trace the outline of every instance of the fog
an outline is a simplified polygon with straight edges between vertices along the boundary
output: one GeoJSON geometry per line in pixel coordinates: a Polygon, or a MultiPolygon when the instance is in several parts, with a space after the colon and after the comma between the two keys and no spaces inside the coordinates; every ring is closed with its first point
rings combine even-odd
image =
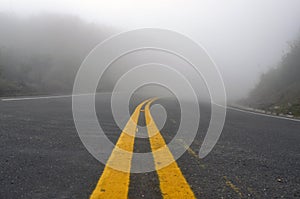
{"type": "MultiPolygon", "coordinates": [[[[0,2],[0,50],[2,73],[6,75],[8,79],[19,84],[15,89],[20,90],[20,81],[26,81],[31,90],[58,92],[69,92],[76,72],[80,64],[91,49],[112,34],[128,30],[144,27],[152,27],[172,29],[188,36],[205,47],[210,56],[219,68],[225,83],[228,98],[233,100],[245,97],[258,82],[261,75],[279,63],[283,55],[289,51],[289,44],[298,38],[300,31],[300,1],[296,0],[243,0],[236,0],[220,1],[216,0],[194,1],[140,1],[136,0],[108,1],[49,1],[41,1],[29,0],[19,1],[5,0],[0,2]]],[[[110,79],[116,78],[111,74],[107,76],[108,82],[115,81],[110,79]]],[[[15,87],[6,80],[2,80],[12,87],[15,87]]]]}
{"type": "Polygon", "coordinates": [[[107,37],[112,34],[113,29],[85,22],[76,16],[58,14],[43,14],[26,18],[1,13],[0,18],[1,33],[0,31],[0,57],[1,83],[0,88],[2,96],[9,95],[46,94],[52,94],[71,93],[75,76],[80,65],[86,56],[96,45],[107,37]]]}

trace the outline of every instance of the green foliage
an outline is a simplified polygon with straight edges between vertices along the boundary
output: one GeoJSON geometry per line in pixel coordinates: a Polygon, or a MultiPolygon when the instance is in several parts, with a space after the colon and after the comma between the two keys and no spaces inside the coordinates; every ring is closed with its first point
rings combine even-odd
{"type": "Polygon", "coordinates": [[[272,69],[266,73],[262,75],[260,81],[254,90],[250,93],[249,97],[246,101],[247,105],[257,108],[274,111],[278,113],[291,114],[298,116],[300,116],[300,39],[291,46],[290,52],[285,55],[280,63],[277,68],[272,69]],[[275,106],[278,109],[274,109],[275,106]]]}

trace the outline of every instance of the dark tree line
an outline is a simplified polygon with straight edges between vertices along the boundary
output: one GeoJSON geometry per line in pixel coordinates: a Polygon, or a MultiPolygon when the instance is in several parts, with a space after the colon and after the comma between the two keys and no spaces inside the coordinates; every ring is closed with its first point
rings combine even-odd
{"type": "Polygon", "coordinates": [[[50,14],[25,18],[20,18],[10,15],[0,14],[0,25],[1,29],[0,34],[0,96],[15,95],[59,93],[71,92],[75,75],[82,61],[92,48],[112,33],[114,29],[85,22],[76,16],[56,15],[50,14]]]}
{"type": "Polygon", "coordinates": [[[262,75],[260,81],[257,86],[253,89],[245,103],[250,106],[267,110],[289,114],[300,115],[300,38],[292,44],[289,53],[283,56],[282,60],[276,68],[272,69],[266,73],[262,75]]]}

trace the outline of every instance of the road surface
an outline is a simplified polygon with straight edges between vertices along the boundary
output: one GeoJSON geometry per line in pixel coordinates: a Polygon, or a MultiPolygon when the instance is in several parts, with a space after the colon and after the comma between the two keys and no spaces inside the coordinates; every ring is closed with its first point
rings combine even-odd
{"type": "MultiPolygon", "coordinates": [[[[210,115],[209,106],[201,103],[201,118],[199,131],[195,140],[185,153],[175,163],[173,169],[160,170],[148,173],[136,174],[129,174],[123,173],[123,178],[119,173],[107,172],[108,168],[93,157],[85,148],[81,142],[74,125],[72,114],[72,97],[62,96],[64,97],[0,101],[0,198],[85,198],[101,196],[101,192],[110,192],[115,196],[125,194],[130,198],[161,198],[178,194],[178,199],[182,196],[200,198],[300,198],[300,122],[270,117],[231,109],[227,109],[227,115],[225,124],[221,137],[211,153],[203,159],[199,159],[198,153],[207,129],[210,115]],[[104,189],[105,183],[109,185],[104,189]],[[177,177],[171,177],[175,173],[177,177]],[[116,187],[116,183],[122,184],[116,187]]],[[[178,105],[176,101],[163,99],[155,101],[166,107],[168,117],[165,126],[160,132],[161,138],[155,141],[150,139],[135,138],[134,142],[126,140],[125,143],[133,143],[127,149],[137,152],[147,152],[155,150],[155,144],[168,143],[173,137],[178,127],[179,115],[178,105]]],[[[96,101],[97,112],[101,115],[99,122],[103,125],[106,134],[112,142],[117,143],[122,137],[122,130],[117,127],[108,111],[109,105],[109,94],[100,94],[96,101]]],[[[139,111],[138,124],[143,125],[147,124],[146,104],[139,111]]],[[[133,115],[135,108],[145,99],[139,99],[132,103],[130,108],[133,115]]],[[[154,167],[159,161],[159,157],[153,157],[154,167]]],[[[177,142],[179,147],[188,147],[183,143],[177,142]]]]}

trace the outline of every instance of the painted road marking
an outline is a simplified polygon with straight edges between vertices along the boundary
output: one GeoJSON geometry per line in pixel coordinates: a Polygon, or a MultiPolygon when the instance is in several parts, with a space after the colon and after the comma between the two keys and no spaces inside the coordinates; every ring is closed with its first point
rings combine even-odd
{"type": "Polygon", "coordinates": [[[155,99],[147,103],[145,107],[145,112],[146,124],[149,138],[155,164],[155,166],[159,179],[160,185],[160,189],[164,198],[184,198],[186,199],[191,198],[195,198],[194,194],[182,173],[175,160],[172,154],[167,146],[154,121],[151,115],[150,110],[150,105],[155,99]],[[164,162],[173,162],[167,166],[163,168],[159,169],[161,164],[164,164],[164,162]]]}
{"type": "Polygon", "coordinates": [[[243,109],[235,107],[229,106],[225,106],[212,102],[212,103],[216,105],[224,108],[245,113],[250,114],[261,116],[273,118],[278,119],[287,120],[296,122],[300,122],[300,119],[295,118],[291,118],[280,116],[272,115],[264,113],[260,113],[253,111],[243,109]]]}
{"type": "Polygon", "coordinates": [[[88,94],[84,94],[68,95],[63,95],[47,96],[40,96],[28,97],[24,97],[8,98],[4,98],[0,100],[4,102],[13,101],[17,101],[32,100],[49,99],[56,99],[63,98],[67,98],[75,96],[79,96],[94,95],[92,94],[86,93],[88,94]]]}
{"type": "Polygon", "coordinates": [[[139,105],[137,107],[131,117],[131,118],[125,127],[124,131],[122,132],[116,145],[100,178],[90,198],[91,199],[95,199],[106,198],[110,199],[117,198],[128,198],[128,192],[130,180],[130,175],[131,163],[133,152],[134,146],[134,142],[138,119],[139,118],[140,110],[145,103],[150,100],[146,100],[139,105]],[[113,165],[117,163],[118,165],[122,164],[122,168],[126,171],[125,172],[119,171],[112,168],[107,165],[113,165]],[[119,150],[119,148],[127,151],[131,153],[125,153],[119,150]]]}
{"type": "Polygon", "coordinates": [[[300,119],[292,118],[284,117],[280,116],[272,115],[261,113],[256,112],[252,111],[250,111],[238,108],[232,107],[228,107],[226,108],[232,110],[246,113],[251,114],[262,116],[267,117],[279,119],[292,121],[299,122],[300,122],[300,119]]]}
{"type": "MultiPolygon", "coordinates": [[[[49,96],[45,96],[27,97],[7,98],[3,98],[0,100],[4,102],[15,101],[31,100],[50,99],[68,98],[70,97],[77,96],[94,95],[96,94],[77,94],[75,95],[63,95],[49,96]]],[[[279,116],[272,115],[261,113],[256,112],[242,109],[234,107],[228,106],[227,107],[216,103],[213,104],[229,109],[237,111],[246,113],[251,114],[262,116],[269,117],[277,119],[289,120],[290,121],[300,122],[300,119],[294,118],[290,118],[279,116]]],[[[142,112],[145,110],[141,110],[142,112]]]]}
{"type": "Polygon", "coordinates": [[[229,180],[228,179],[225,175],[223,178],[224,178],[226,185],[232,189],[232,190],[238,194],[239,198],[243,198],[241,197],[243,196],[239,188],[237,187],[229,180]]]}

